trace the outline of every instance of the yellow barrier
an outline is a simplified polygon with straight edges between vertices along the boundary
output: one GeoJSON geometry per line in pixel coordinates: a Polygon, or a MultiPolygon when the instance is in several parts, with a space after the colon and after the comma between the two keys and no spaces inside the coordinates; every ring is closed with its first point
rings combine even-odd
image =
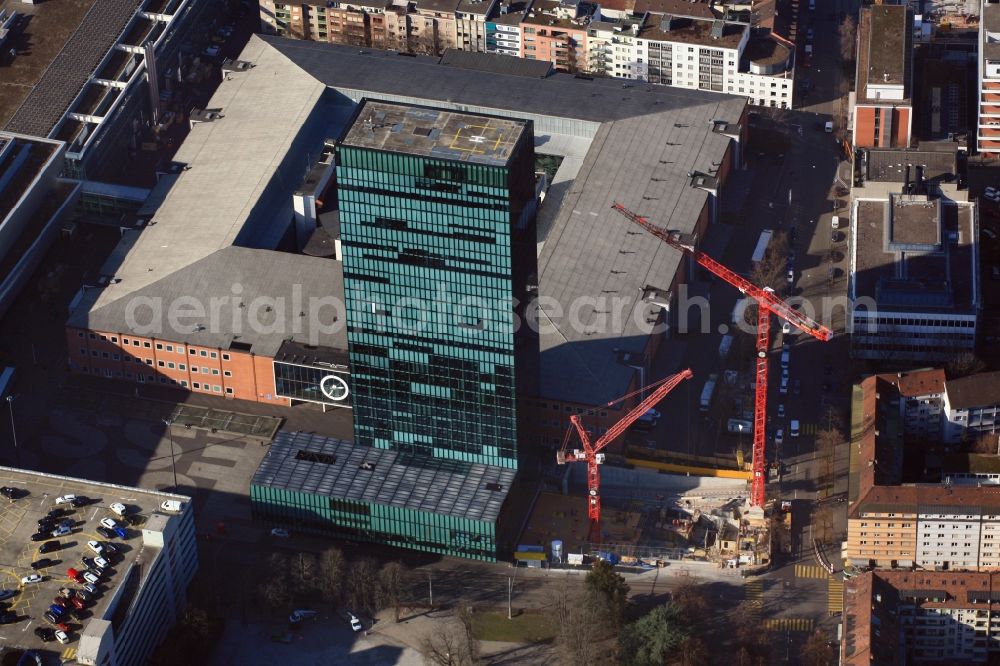
{"type": "Polygon", "coordinates": [[[715,477],[722,478],[750,480],[752,477],[752,472],[733,470],[716,469],[703,467],[689,466],[651,461],[632,458],[626,458],[626,461],[633,466],[654,469],[673,473],[715,477]]]}

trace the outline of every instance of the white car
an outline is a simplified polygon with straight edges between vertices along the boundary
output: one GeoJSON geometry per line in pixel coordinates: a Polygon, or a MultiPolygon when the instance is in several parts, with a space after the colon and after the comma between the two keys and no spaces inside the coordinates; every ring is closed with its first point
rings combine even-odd
{"type": "Polygon", "coordinates": [[[114,503],[109,506],[111,511],[120,517],[125,517],[127,510],[124,504],[120,503],[114,503]]]}
{"type": "Polygon", "coordinates": [[[94,585],[96,585],[100,580],[99,576],[93,572],[89,570],[83,573],[83,578],[88,582],[94,585]]]}
{"type": "Polygon", "coordinates": [[[782,324],[782,333],[786,335],[791,333],[791,325],[788,321],[783,321],[782,324]]]}
{"type": "Polygon", "coordinates": [[[96,554],[101,555],[104,551],[102,544],[97,541],[91,540],[87,542],[88,548],[96,554]]]}
{"type": "Polygon", "coordinates": [[[110,530],[114,530],[117,526],[117,522],[113,519],[109,517],[104,517],[100,522],[101,525],[110,530]]]}
{"type": "Polygon", "coordinates": [[[31,574],[22,578],[21,581],[22,585],[27,585],[42,582],[43,578],[40,574],[31,574]]]}
{"type": "Polygon", "coordinates": [[[783,442],[783,429],[779,429],[775,431],[774,440],[775,445],[780,446],[783,442]]]}
{"type": "Polygon", "coordinates": [[[106,569],[109,565],[108,561],[102,557],[96,557],[94,560],[95,565],[101,570],[106,569]]]}
{"type": "Polygon", "coordinates": [[[176,500],[166,500],[161,503],[160,507],[162,511],[173,513],[181,512],[183,510],[184,504],[183,502],[176,500]]]}
{"type": "Polygon", "coordinates": [[[68,494],[66,495],[60,496],[56,498],[55,503],[56,505],[63,504],[72,503],[76,498],[76,494],[68,494]]]}
{"type": "Polygon", "coordinates": [[[800,433],[800,424],[798,420],[791,420],[790,425],[790,436],[794,438],[799,437],[800,433]]]}
{"type": "Polygon", "coordinates": [[[787,281],[789,284],[794,283],[795,279],[794,270],[792,269],[788,269],[787,272],[786,277],[787,281]]]}
{"type": "Polygon", "coordinates": [[[777,409],[777,417],[780,418],[784,418],[785,416],[785,407],[783,403],[779,403],[777,409]]]}
{"type": "Polygon", "coordinates": [[[350,612],[348,612],[348,616],[349,622],[351,627],[354,632],[358,632],[362,630],[363,626],[361,622],[357,616],[350,612]]]}
{"type": "Polygon", "coordinates": [[[65,526],[61,526],[51,532],[51,537],[58,538],[72,534],[72,528],[65,526]]]}
{"type": "Polygon", "coordinates": [[[69,638],[67,634],[62,630],[57,630],[54,634],[55,639],[59,642],[63,644],[69,643],[69,638]]]}

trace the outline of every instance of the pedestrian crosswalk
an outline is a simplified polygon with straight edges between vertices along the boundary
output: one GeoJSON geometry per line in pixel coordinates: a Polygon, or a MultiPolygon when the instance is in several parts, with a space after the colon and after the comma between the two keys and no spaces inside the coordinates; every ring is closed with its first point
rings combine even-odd
{"type": "Polygon", "coordinates": [[[755,606],[759,607],[763,606],[764,586],[762,579],[746,579],[744,586],[744,591],[746,600],[755,606]]]}
{"type": "Polygon", "coordinates": [[[829,575],[827,571],[822,567],[817,565],[795,565],[795,577],[800,578],[827,578],[829,575]]]}
{"type": "Polygon", "coordinates": [[[817,423],[803,423],[800,425],[801,433],[804,435],[815,435],[820,429],[817,423]]]}
{"type": "Polygon", "coordinates": [[[844,581],[831,577],[828,581],[828,611],[831,615],[841,613],[843,609],[844,581]]]}
{"type": "Polygon", "coordinates": [[[810,618],[775,618],[773,619],[768,619],[764,621],[764,626],[766,630],[775,631],[783,631],[812,632],[814,625],[814,620],[810,618]]]}

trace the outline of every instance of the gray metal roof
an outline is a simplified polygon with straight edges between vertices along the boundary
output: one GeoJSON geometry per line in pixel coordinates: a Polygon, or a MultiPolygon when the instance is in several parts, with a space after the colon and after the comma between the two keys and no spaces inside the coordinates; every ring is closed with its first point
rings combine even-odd
{"type": "Polygon", "coordinates": [[[347,350],[346,319],[341,311],[336,325],[332,325],[335,310],[330,307],[317,308],[311,299],[343,298],[342,268],[336,260],[232,246],[220,250],[186,267],[131,293],[129,298],[122,298],[92,309],[87,305],[98,299],[101,289],[93,288],[87,291],[87,302],[77,309],[67,322],[68,326],[97,331],[150,335],[160,340],[229,350],[235,341],[243,349],[260,356],[275,357],[286,340],[340,350],[347,350]],[[160,303],[161,316],[151,320],[151,309],[141,306],[129,317],[129,312],[134,303],[160,303]],[[170,308],[175,306],[180,314],[200,306],[202,316],[169,317],[170,308]],[[158,328],[152,333],[132,330],[128,322],[133,319],[142,327],[153,321],[158,328]],[[332,328],[331,332],[324,326],[313,326],[317,321],[332,328]]]}
{"type": "Polygon", "coordinates": [[[360,501],[482,521],[496,521],[516,474],[516,470],[437,458],[418,458],[390,450],[377,449],[309,433],[279,431],[251,481],[251,485],[285,489],[339,499],[360,501]],[[322,463],[299,452],[313,453],[331,457],[322,463]]]}
{"type": "Polygon", "coordinates": [[[145,0],[101,0],[94,3],[75,32],[68,40],[24,101],[5,126],[7,130],[46,138],[63,117],[81,89],[85,86],[106,54],[118,41],[132,17],[145,0]]]}
{"type": "MultiPolygon", "coordinates": [[[[401,57],[394,52],[288,39],[258,34],[250,42],[251,47],[259,39],[269,44],[318,80],[333,88],[365,91],[369,97],[377,97],[379,93],[525,113],[602,122],[655,115],[700,107],[699,124],[706,125],[716,110],[733,123],[740,117],[746,99],[722,94],[604,78],[584,79],[558,72],[542,79],[440,66],[437,57],[401,57]]],[[[711,126],[698,128],[702,133],[711,126]]]]}
{"type": "Polygon", "coordinates": [[[428,104],[459,105],[529,116],[540,115],[601,123],[578,174],[561,203],[539,259],[539,296],[557,299],[564,314],[541,334],[541,397],[585,404],[601,404],[623,395],[636,370],[619,363],[619,350],[643,352],[649,337],[640,328],[645,316],[631,317],[632,311],[645,309],[637,300],[645,285],[668,289],[682,257],[653,237],[639,233],[610,208],[616,200],[667,228],[692,232],[710,194],[692,186],[691,172],[714,174],[730,146],[730,138],[714,129],[712,119],[738,124],[747,105],[743,97],[607,79],[586,80],[558,72],[542,79],[503,73],[487,73],[442,66],[430,58],[404,58],[388,52],[260,36],[264,40],[321,81],[344,92],[361,91],[367,96],[410,97],[428,104]],[[627,316],[619,325],[592,332],[606,308],[585,306],[579,312],[581,326],[573,326],[568,316],[571,306],[588,298],[620,298],[627,316]]]}
{"type": "Polygon", "coordinates": [[[530,60],[513,56],[465,51],[457,49],[447,49],[439,61],[441,65],[486,73],[501,74],[537,78],[544,78],[553,72],[552,65],[547,61],[530,60]]]}

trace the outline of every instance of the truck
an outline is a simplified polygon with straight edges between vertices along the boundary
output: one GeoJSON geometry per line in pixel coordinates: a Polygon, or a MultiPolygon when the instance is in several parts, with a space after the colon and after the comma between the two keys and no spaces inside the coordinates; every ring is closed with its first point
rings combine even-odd
{"type": "Polygon", "coordinates": [[[700,411],[705,412],[709,410],[712,400],[718,378],[718,374],[711,374],[705,383],[700,398],[700,411]]]}
{"type": "Polygon", "coordinates": [[[721,340],[718,352],[720,359],[726,359],[729,353],[734,339],[734,335],[724,335],[721,340]]]}
{"type": "Polygon", "coordinates": [[[763,260],[770,242],[773,235],[773,231],[769,229],[765,229],[761,233],[751,259],[751,265],[755,266],[763,260]]]}

